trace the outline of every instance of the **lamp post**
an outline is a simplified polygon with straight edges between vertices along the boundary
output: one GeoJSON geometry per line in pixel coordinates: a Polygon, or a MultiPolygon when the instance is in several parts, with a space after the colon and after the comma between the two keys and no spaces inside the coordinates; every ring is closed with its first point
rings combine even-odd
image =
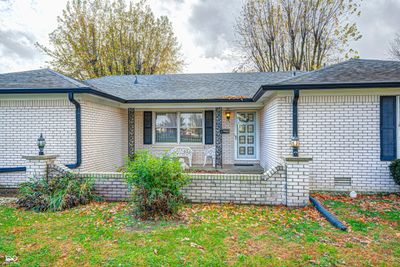
{"type": "Polygon", "coordinates": [[[38,137],[37,142],[37,143],[39,150],[39,155],[44,155],[44,149],[46,142],[41,132],[39,139],[38,137]]]}

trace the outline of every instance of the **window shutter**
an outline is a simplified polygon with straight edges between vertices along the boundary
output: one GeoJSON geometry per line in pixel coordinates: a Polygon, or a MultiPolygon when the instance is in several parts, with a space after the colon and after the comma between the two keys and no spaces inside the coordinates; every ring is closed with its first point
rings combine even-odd
{"type": "Polygon", "coordinates": [[[396,131],[397,126],[396,119],[396,96],[382,96],[380,99],[380,134],[381,156],[381,161],[390,161],[396,159],[397,155],[397,145],[396,138],[397,140],[396,131]]]}
{"type": "Polygon", "coordinates": [[[146,144],[152,144],[152,112],[150,111],[144,111],[144,114],[143,119],[144,117],[143,124],[144,133],[143,136],[143,143],[146,144]]]}
{"type": "Polygon", "coordinates": [[[211,109],[210,111],[205,111],[205,144],[213,144],[214,134],[214,113],[211,109]]]}

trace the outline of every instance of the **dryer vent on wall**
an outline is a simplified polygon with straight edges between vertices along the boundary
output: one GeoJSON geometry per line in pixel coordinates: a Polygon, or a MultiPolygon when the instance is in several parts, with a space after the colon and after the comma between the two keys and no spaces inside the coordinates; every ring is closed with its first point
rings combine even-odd
{"type": "Polygon", "coordinates": [[[351,186],[351,177],[334,177],[334,183],[335,187],[338,187],[351,186]]]}

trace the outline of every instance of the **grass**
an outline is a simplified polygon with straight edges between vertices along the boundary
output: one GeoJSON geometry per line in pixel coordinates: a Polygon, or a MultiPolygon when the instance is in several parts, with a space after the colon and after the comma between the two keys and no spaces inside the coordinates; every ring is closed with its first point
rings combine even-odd
{"type": "Polygon", "coordinates": [[[0,265],[4,260],[5,256],[9,256],[16,260],[11,266],[165,266],[336,266],[340,265],[353,266],[400,266],[400,195],[378,196],[366,196],[353,200],[342,196],[315,195],[318,199],[348,225],[350,232],[343,232],[334,228],[328,223],[311,207],[299,209],[288,209],[284,207],[270,207],[227,205],[186,205],[182,211],[183,221],[142,222],[133,219],[130,214],[131,206],[126,203],[96,203],[57,213],[38,213],[21,210],[11,206],[0,206],[0,265]]]}

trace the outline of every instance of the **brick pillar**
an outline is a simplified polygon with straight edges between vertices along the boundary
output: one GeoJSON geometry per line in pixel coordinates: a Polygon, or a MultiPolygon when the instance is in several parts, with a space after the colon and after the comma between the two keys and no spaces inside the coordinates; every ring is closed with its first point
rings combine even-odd
{"type": "Polygon", "coordinates": [[[216,108],[215,112],[216,114],[215,137],[216,153],[215,158],[216,156],[216,160],[215,164],[217,168],[218,166],[222,168],[222,108],[218,107],[220,108],[216,108]]]}
{"type": "Polygon", "coordinates": [[[133,108],[128,108],[128,154],[130,157],[134,155],[135,149],[135,109],[133,108]]]}
{"type": "Polygon", "coordinates": [[[48,171],[47,167],[49,164],[53,164],[58,156],[56,155],[40,155],[36,156],[23,156],[22,158],[26,160],[26,178],[38,178],[47,177],[48,173],[48,171]]]}
{"type": "Polygon", "coordinates": [[[312,160],[312,158],[303,156],[299,157],[294,157],[290,156],[285,158],[286,168],[286,205],[292,207],[299,207],[306,206],[309,202],[309,164],[312,160]]]}

